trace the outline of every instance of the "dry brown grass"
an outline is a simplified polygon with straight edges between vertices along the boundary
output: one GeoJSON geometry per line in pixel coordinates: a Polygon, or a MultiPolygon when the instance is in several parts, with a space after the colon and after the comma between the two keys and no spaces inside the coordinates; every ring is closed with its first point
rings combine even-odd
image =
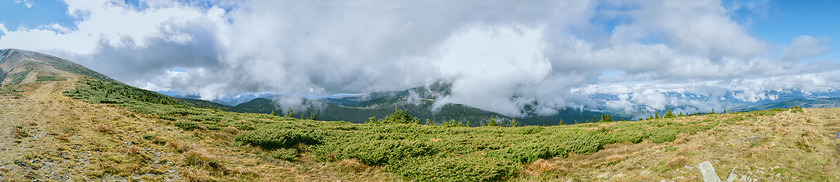
{"type": "Polygon", "coordinates": [[[678,156],[673,158],[666,164],[673,169],[679,168],[687,165],[688,164],[688,160],[686,157],[682,156],[678,156]]]}
{"type": "Polygon", "coordinates": [[[370,167],[362,163],[357,159],[353,158],[355,159],[346,159],[342,160],[339,162],[339,166],[341,166],[341,168],[348,171],[359,172],[365,171],[369,169],[370,169],[370,167]]]}
{"type": "Polygon", "coordinates": [[[12,136],[17,139],[21,139],[27,137],[31,136],[30,135],[26,130],[21,127],[16,127],[13,129],[12,136]]]}
{"type": "Polygon", "coordinates": [[[703,149],[701,145],[696,145],[696,144],[694,145],[685,145],[676,150],[676,153],[680,155],[685,155],[689,153],[691,151],[695,151],[703,149]]]}
{"type": "Polygon", "coordinates": [[[626,157],[625,156],[620,154],[614,154],[616,155],[611,155],[605,158],[605,160],[609,162],[613,162],[617,161],[622,160],[626,157]]]}
{"type": "Polygon", "coordinates": [[[170,148],[172,150],[178,153],[182,153],[188,151],[192,148],[192,145],[182,142],[168,142],[166,146],[170,148]]]}
{"type": "Polygon", "coordinates": [[[558,163],[555,163],[549,160],[542,159],[538,159],[530,164],[525,168],[524,172],[532,176],[537,176],[543,173],[549,172],[560,173],[568,171],[568,169],[564,166],[558,163]]]}
{"type": "Polygon", "coordinates": [[[674,143],[679,144],[685,143],[686,142],[686,138],[691,135],[687,134],[689,133],[681,133],[677,135],[675,141],[674,139],[674,143]]]}
{"type": "Polygon", "coordinates": [[[731,117],[743,117],[747,119],[729,124],[723,123],[716,128],[691,135],[687,134],[679,134],[674,142],[652,143],[646,141],[636,144],[620,144],[608,145],[598,152],[586,155],[571,154],[566,158],[550,159],[528,164],[522,172],[522,181],[686,181],[695,181],[700,179],[700,173],[696,168],[697,162],[710,161],[718,172],[725,171],[727,175],[735,166],[739,166],[735,173],[739,175],[746,175],[753,179],[775,181],[832,181],[840,175],[840,171],[834,170],[840,168],[840,147],[836,147],[836,136],[824,134],[840,131],[840,114],[840,109],[806,109],[806,113],[779,112],[774,116],[756,116],[751,113],[737,113],[684,117],[677,118],[669,121],[678,122],[689,122],[709,119],[713,122],[720,122],[731,117]],[[569,171],[555,170],[551,172],[540,171],[550,165],[554,168],[567,167],[569,171]]]}
{"type": "Polygon", "coordinates": [[[55,139],[65,142],[69,142],[70,139],[68,137],[64,136],[56,136],[55,139]]]}
{"type": "Polygon", "coordinates": [[[195,170],[197,171],[186,171],[181,173],[181,177],[182,175],[186,181],[193,182],[201,182],[212,181],[208,172],[199,170],[195,170]]]}
{"type": "Polygon", "coordinates": [[[223,127],[222,126],[221,131],[232,134],[236,134],[239,133],[239,130],[234,127],[230,126],[226,126],[228,127],[223,127]]]}
{"type": "Polygon", "coordinates": [[[126,153],[130,155],[135,155],[142,154],[142,149],[139,147],[132,145],[127,148],[126,153]]]}
{"type": "Polygon", "coordinates": [[[113,127],[113,125],[109,123],[103,123],[96,126],[96,131],[104,133],[110,133],[112,131],[113,127]]]}
{"type": "MultiPolygon", "coordinates": [[[[192,151],[192,143],[220,143],[214,139],[198,138],[189,133],[183,133],[153,116],[136,115],[123,108],[105,104],[91,104],[61,96],[61,91],[72,86],[71,82],[52,82],[27,91],[22,99],[13,101],[6,98],[0,98],[0,103],[15,102],[9,109],[19,111],[0,116],[12,122],[0,122],[1,131],[7,130],[9,135],[0,137],[15,138],[15,126],[20,125],[18,132],[21,136],[18,142],[8,150],[0,151],[0,166],[10,172],[3,174],[3,180],[16,181],[47,181],[124,180],[131,181],[133,176],[140,175],[140,179],[149,179],[149,181],[175,180],[167,176],[180,176],[179,180],[214,181],[261,181],[257,174],[271,174],[276,172],[258,170],[251,172],[251,169],[265,169],[258,166],[275,165],[241,152],[233,152],[240,147],[211,145],[219,148],[199,156],[210,160],[205,162],[205,167],[198,167],[183,165],[183,155],[178,152],[192,151]],[[248,162],[249,167],[244,170],[230,170],[231,163],[223,162],[232,157],[236,161],[258,160],[258,162],[248,162]],[[22,167],[15,165],[14,160],[29,161],[33,162],[25,164],[39,167],[22,167]],[[139,137],[154,131],[154,138],[147,140],[139,137]],[[180,142],[172,145],[165,145],[169,139],[180,142]],[[27,137],[49,135],[54,137],[27,137]],[[151,178],[142,174],[155,174],[151,178]],[[44,113],[35,115],[30,113],[44,113]],[[147,149],[155,152],[146,152],[147,149]]],[[[1,146],[12,145],[6,140],[0,140],[1,146]]],[[[235,164],[235,168],[244,168],[240,164],[235,164]]],[[[273,179],[285,179],[281,177],[273,179]]]]}

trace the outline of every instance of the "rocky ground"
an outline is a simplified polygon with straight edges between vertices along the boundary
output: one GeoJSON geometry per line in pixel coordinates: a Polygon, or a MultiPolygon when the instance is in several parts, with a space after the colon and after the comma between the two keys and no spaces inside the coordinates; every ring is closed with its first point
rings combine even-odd
{"type": "Polygon", "coordinates": [[[536,161],[525,170],[526,176],[521,181],[546,180],[576,181],[581,179],[605,181],[702,181],[703,176],[697,165],[708,160],[714,168],[718,177],[725,182],[733,174],[733,181],[836,181],[840,179],[840,139],[836,133],[840,131],[840,108],[828,109],[805,109],[801,112],[783,111],[768,115],[739,113],[688,117],[683,119],[700,121],[705,120],[729,120],[731,124],[724,123],[714,129],[692,135],[679,135],[675,141],[656,144],[647,141],[637,144],[619,144],[609,145],[599,152],[589,155],[574,155],[570,157],[536,161]]]}

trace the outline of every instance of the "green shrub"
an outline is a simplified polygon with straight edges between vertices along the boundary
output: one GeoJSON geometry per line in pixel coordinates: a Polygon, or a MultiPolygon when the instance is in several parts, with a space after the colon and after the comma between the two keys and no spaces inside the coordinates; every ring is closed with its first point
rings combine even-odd
{"type": "Polygon", "coordinates": [[[204,125],[206,129],[211,130],[219,130],[220,128],[219,126],[210,124],[205,124],[207,125],[204,125]]]}
{"type": "Polygon", "coordinates": [[[488,154],[488,155],[506,159],[517,162],[522,163],[529,163],[541,158],[550,158],[559,155],[565,156],[565,151],[560,147],[552,147],[546,146],[539,144],[532,143],[530,144],[522,145],[518,145],[500,150],[495,150],[488,154]]]}
{"type": "Polygon", "coordinates": [[[759,116],[773,116],[778,112],[784,110],[777,108],[773,108],[775,109],[769,110],[755,111],[751,111],[751,113],[754,113],[759,116]]]}
{"type": "Polygon", "coordinates": [[[371,139],[369,140],[356,141],[352,143],[336,143],[329,146],[324,146],[316,148],[316,154],[326,160],[325,156],[333,156],[337,159],[349,159],[356,158],[361,162],[368,165],[383,165],[392,163],[406,158],[422,156],[431,156],[440,152],[436,148],[424,141],[402,140],[392,140],[388,139],[382,140],[371,139]]]}
{"type": "Polygon", "coordinates": [[[184,130],[189,130],[200,129],[199,124],[191,121],[179,121],[172,123],[176,126],[183,129],[184,130]]]}
{"type": "Polygon", "coordinates": [[[236,122],[232,125],[236,128],[240,130],[252,130],[256,129],[252,126],[252,124],[245,122],[236,122]]]}
{"type": "Polygon", "coordinates": [[[707,130],[712,128],[716,126],[716,124],[706,124],[688,125],[676,124],[674,125],[669,125],[662,127],[650,130],[645,132],[645,137],[655,143],[668,142],[675,140],[677,135],[681,133],[694,134],[699,131],[707,130]]]}
{"type": "Polygon", "coordinates": [[[384,119],[378,120],[375,119],[375,116],[368,119],[370,119],[371,120],[366,123],[377,124],[393,124],[400,123],[404,124],[409,123],[419,123],[419,120],[416,118],[412,118],[411,115],[404,111],[399,109],[400,108],[395,108],[395,112],[394,113],[390,115],[385,117],[384,119]]]}
{"type": "Polygon", "coordinates": [[[177,120],[177,118],[170,116],[164,115],[160,115],[159,118],[162,119],[166,120],[173,121],[177,120]]]}
{"type": "Polygon", "coordinates": [[[799,106],[794,106],[790,108],[790,112],[795,113],[804,112],[803,108],[799,106]]]}
{"type": "Polygon", "coordinates": [[[221,119],[221,118],[213,116],[208,115],[204,115],[198,114],[200,115],[192,115],[186,118],[193,121],[220,121],[221,119]]]}
{"type": "Polygon", "coordinates": [[[746,118],[739,116],[734,116],[729,118],[725,120],[724,119],[724,123],[733,124],[737,122],[745,120],[746,118]]]}
{"type": "Polygon", "coordinates": [[[659,143],[672,141],[676,139],[676,134],[677,136],[680,132],[681,131],[673,130],[661,130],[657,132],[650,132],[646,133],[646,137],[650,140],[655,143],[659,143]]]}
{"type": "Polygon", "coordinates": [[[271,156],[275,158],[284,160],[293,161],[298,156],[297,151],[296,149],[292,148],[281,148],[271,152],[271,156]]]}
{"type": "Polygon", "coordinates": [[[568,147],[565,152],[582,154],[591,153],[597,152],[601,147],[603,143],[596,139],[596,138],[584,136],[580,136],[573,139],[566,142],[565,141],[565,146],[568,147]]]}
{"type": "Polygon", "coordinates": [[[270,127],[262,127],[251,132],[239,134],[235,137],[235,141],[237,141],[261,147],[265,149],[287,148],[300,143],[313,145],[321,143],[321,142],[317,134],[312,130],[290,129],[281,129],[270,127]]]}
{"type": "Polygon", "coordinates": [[[198,112],[191,109],[174,109],[169,111],[165,114],[174,115],[184,115],[182,116],[190,115],[203,114],[200,112],[198,112]]]}
{"type": "Polygon", "coordinates": [[[184,163],[190,166],[202,167],[212,169],[220,170],[224,170],[225,168],[221,161],[214,160],[211,158],[206,157],[194,152],[191,152],[186,154],[184,158],[184,163]]]}
{"type": "Polygon", "coordinates": [[[37,76],[36,79],[36,81],[66,81],[67,79],[63,77],[59,76],[37,76]]]}
{"type": "Polygon", "coordinates": [[[425,157],[408,159],[388,167],[389,171],[417,180],[424,181],[498,181],[503,180],[512,175],[520,168],[519,164],[507,160],[475,154],[456,157],[425,157]]]}
{"type": "Polygon", "coordinates": [[[521,134],[532,134],[537,133],[543,130],[543,127],[539,126],[525,126],[527,127],[523,127],[519,130],[523,133],[521,134]]]}
{"type": "Polygon", "coordinates": [[[155,135],[153,134],[146,134],[142,135],[142,138],[146,140],[150,140],[154,138],[155,135]]]}

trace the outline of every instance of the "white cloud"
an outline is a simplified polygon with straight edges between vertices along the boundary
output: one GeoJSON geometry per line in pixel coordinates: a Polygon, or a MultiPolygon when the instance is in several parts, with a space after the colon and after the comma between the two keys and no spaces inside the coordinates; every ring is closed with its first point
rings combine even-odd
{"type": "Polygon", "coordinates": [[[212,8],[205,10],[199,8],[186,6],[175,2],[159,1],[143,11],[133,9],[121,1],[95,0],[66,0],[69,16],[81,17],[82,21],[77,24],[74,31],[68,31],[68,28],[56,24],[42,26],[36,29],[25,29],[13,31],[3,30],[4,36],[0,38],[0,46],[12,46],[17,48],[37,50],[58,50],[80,55],[95,54],[99,42],[105,42],[108,46],[123,47],[145,47],[151,39],[162,38],[175,41],[183,41],[185,35],[170,29],[174,25],[182,25],[192,21],[198,21],[202,19],[211,19],[218,22],[221,18],[218,8],[212,8]]]}
{"type": "Polygon", "coordinates": [[[819,56],[829,52],[832,49],[828,46],[831,42],[829,38],[823,37],[817,38],[805,35],[802,35],[792,40],[790,44],[785,51],[784,59],[795,61],[819,56]]]}
{"type": "MultiPolygon", "coordinates": [[[[523,87],[529,87],[543,81],[551,73],[551,64],[543,55],[545,44],[542,40],[542,28],[506,27],[473,27],[448,39],[441,49],[443,55],[432,62],[443,77],[453,79],[452,95],[448,101],[468,105],[509,115],[522,115],[519,111],[523,103],[519,103],[512,97],[517,94],[523,94],[517,90],[523,87]]],[[[531,99],[530,95],[525,99],[531,99]]]]}
{"type": "Polygon", "coordinates": [[[521,107],[535,103],[539,112],[545,114],[567,107],[580,108],[597,104],[587,96],[598,93],[615,94],[619,99],[605,103],[607,108],[630,110],[641,104],[652,110],[663,109],[670,105],[690,105],[686,112],[722,107],[715,102],[667,97],[664,92],[691,93],[713,98],[736,92],[738,100],[751,101],[777,98],[766,91],[782,89],[817,91],[838,87],[837,71],[840,64],[830,60],[810,60],[832,51],[829,38],[804,36],[793,39],[789,45],[773,45],[750,35],[749,20],[736,20],[732,12],[736,10],[760,11],[768,1],[725,4],[715,0],[551,1],[381,1],[365,0],[343,1],[213,1],[223,5],[209,7],[169,0],[143,0],[138,8],[121,1],[99,0],[67,0],[69,15],[82,19],[72,28],[55,24],[11,31],[0,25],[0,47],[11,47],[43,51],[67,57],[125,82],[151,89],[170,89],[199,94],[206,99],[245,93],[284,93],[290,95],[311,95],[398,90],[429,84],[441,79],[453,82],[452,95],[438,99],[437,104],[460,103],[509,115],[522,115],[521,107]],[[767,47],[785,47],[782,56],[767,47]],[[187,70],[183,72],[171,72],[172,67],[187,70]]]}
{"type": "MultiPolygon", "coordinates": [[[[690,54],[715,57],[724,55],[728,56],[749,57],[763,54],[767,44],[747,34],[746,28],[734,21],[727,13],[726,9],[721,6],[721,2],[716,0],[679,1],[645,0],[638,1],[616,1],[615,6],[625,7],[630,6],[640,7],[635,10],[619,13],[630,19],[632,23],[621,26],[614,35],[621,37],[628,37],[625,35],[634,35],[632,41],[640,41],[640,38],[650,38],[661,39],[666,43],[675,48],[690,54]]],[[[614,37],[618,40],[627,39],[614,37]]]]}
{"type": "Polygon", "coordinates": [[[618,100],[614,100],[606,101],[606,107],[611,109],[622,110],[626,112],[631,112],[635,109],[633,108],[635,105],[627,99],[630,99],[629,94],[619,94],[618,96],[618,100]]]}
{"type": "Polygon", "coordinates": [[[15,0],[15,3],[20,4],[25,4],[23,5],[27,7],[28,8],[32,8],[35,4],[31,1],[33,0],[15,0]]]}

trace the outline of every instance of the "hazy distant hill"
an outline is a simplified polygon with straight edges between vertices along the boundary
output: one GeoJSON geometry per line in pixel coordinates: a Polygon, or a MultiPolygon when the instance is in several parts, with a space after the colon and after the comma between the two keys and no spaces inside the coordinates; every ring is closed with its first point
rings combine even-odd
{"type": "Polygon", "coordinates": [[[806,108],[833,108],[840,107],[840,98],[799,98],[795,99],[791,99],[769,103],[761,105],[741,108],[733,109],[733,111],[746,111],[763,110],[767,110],[777,108],[790,108],[794,106],[798,106],[806,108]]]}
{"type": "MultiPolygon", "coordinates": [[[[446,104],[433,112],[434,103],[436,99],[450,94],[451,85],[444,82],[437,82],[428,86],[418,87],[402,91],[382,92],[333,98],[316,99],[308,99],[304,101],[305,105],[323,105],[319,108],[313,107],[300,111],[296,110],[294,115],[298,117],[302,114],[308,116],[314,112],[320,120],[341,120],[359,123],[368,121],[369,117],[374,116],[380,119],[394,112],[396,107],[416,117],[423,123],[427,120],[441,122],[453,119],[459,122],[468,122],[473,126],[477,126],[481,123],[489,121],[491,116],[502,125],[507,125],[512,118],[493,112],[487,111],[461,104],[446,104]]],[[[594,116],[600,117],[601,112],[581,110],[564,109],[554,115],[540,116],[532,113],[529,117],[517,118],[518,125],[555,125],[562,121],[566,124],[572,124],[576,122],[591,122],[594,116]]],[[[270,99],[264,98],[258,98],[235,106],[233,111],[242,112],[269,113],[273,112],[283,114],[288,106],[279,105],[270,99]]]]}
{"type": "MultiPolygon", "coordinates": [[[[501,122],[509,120],[509,118],[503,115],[470,107],[458,104],[450,104],[442,107],[440,111],[436,113],[431,111],[431,103],[426,103],[418,105],[409,104],[404,102],[382,102],[369,105],[365,107],[356,107],[325,103],[322,108],[311,108],[301,111],[295,110],[294,116],[299,118],[301,114],[308,118],[311,114],[315,114],[319,120],[341,120],[358,123],[367,121],[369,117],[374,116],[380,119],[393,113],[398,108],[407,112],[413,116],[419,119],[421,123],[425,123],[426,119],[440,122],[452,119],[463,122],[469,121],[472,125],[479,125],[479,122],[486,122],[492,116],[501,122]]],[[[264,98],[258,98],[248,102],[240,104],[234,107],[233,110],[239,112],[266,113],[271,113],[272,111],[281,115],[285,115],[284,111],[285,106],[276,105],[275,101],[264,98]]],[[[316,100],[308,100],[305,102],[320,102],[316,100]]]]}

